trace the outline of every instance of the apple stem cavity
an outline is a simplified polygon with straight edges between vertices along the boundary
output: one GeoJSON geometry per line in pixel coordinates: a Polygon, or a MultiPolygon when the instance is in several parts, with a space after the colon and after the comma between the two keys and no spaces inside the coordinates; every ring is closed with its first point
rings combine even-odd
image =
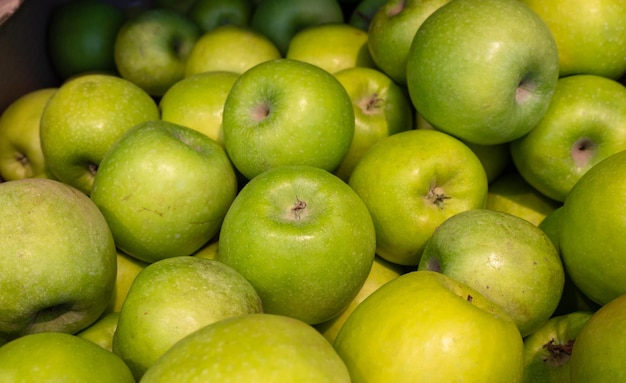
{"type": "Polygon", "coordinates": [[[394,6],[390,8],[389,9],[387,13],[388,16],[390,17],[398,15],[404,9],[406,5],[406,0],[398,2],[395,6],[394,6]]]}
{"type": "Polygon", "coordinates": [[[450,199],[451,197],[445,195],[443,189],[437,186],[433,186],[435,187],[431,187],[426,197],[427,200],[435,205],[440,209],[442,210],[444,207],[444,203],[446,199],[450,199]]]}
{"type": "Polygon", "coordinates": [[[522,104],[526,103],[528,99],[532,96],[536,88],[536,84],[535,81],[529,80],[527,75],[522,78],[517,87],[515,96],[517,104],[522,104]]]}
{"type": "Polygon", "coordinates": [[[297,220],[301,220],[301,216],[302,212],[306,209],[307,205],[307,203],[306,202],[301,200],[296,196],[296,201],[292,207],[291,210],[297,220]]]}
{"type": "Polygon", "coordinates": [[[267,103],[263,103],[257,106],[256,106],[252,112],[252,118],[257,121],[261,121],[268,117],[270,113],[271,109],[269,105],[267,103]]]}
{"type": "Polygon", "coordinates": [[[21,165],[25,167],[29,165],[30,162],[28,158],[25,154],[18,154],[16,157],[17,162],[21,165]]]}
{"type": "Polygon", "coordinates": [[[591,139],[586,137],[582,137],[575,142],[572,146],[571,151],[571,155],[574,162],[577,167],[583,167],[587,166],[591,158],[593,157],[596,145],[591,139]]]}
{"type": "Polygon", "coordinates": [[[569,359],[571,355],[574,346],[575,340],[571,339],[567,343],[563,344],[557,344],[553,338],[547,343],[542,347],[548,350],[549,354],[543,361],[553,367],[557,367],[565,364],[569,359]]]}
{"type": "Polygon", "coordinates": [[[98,168],[98,164],[90,163],[87,167],[88,172],[93,176],[95,176],[97,172],[98,168]]]}

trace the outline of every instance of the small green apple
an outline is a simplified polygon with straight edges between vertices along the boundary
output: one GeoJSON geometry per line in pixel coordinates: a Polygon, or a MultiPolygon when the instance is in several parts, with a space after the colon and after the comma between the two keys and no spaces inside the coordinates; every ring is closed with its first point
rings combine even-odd
{"type": "Polygon", "coordinates": [[[570,190],[583,174],[600,161],[612,154],[626,149],[626,87],[617,81],[595,75],[572,75],[558,80],[557,86],[548,110],[536,127],[525,136],[511,143],[511,155],[514,163],[519,172],[529,184],[545,195],[557,201],[564,201],[570,190]]]}
{"type": "Polygon", "coordinates": [[[205,259],[199,257],[179,256],[154,262],[141,271],[135,280],[122,307],[113,340],[113,351],[127,363],[134,375],[138,380],[157,359],[178,341],[187,335],[209,324],[231,317],[262,312],[261,301],[253,286],[240,274],[230,267],[218,261],[205,259]]]}
{"type": "Polygon", "coordinates": [[[265,312],[290,316],[311,324],[321,323],[339,314],[357,294],[367,278],[375,255],[375,235],[373,223],[366,206],[354,191],[341,179],[322,169],[309,166],[280,166],[261,173],[243,187],[228,211],[219,234],[219,249],[216,259],[236,269],[256,288],[263,302],[265,312]]]}
{"type": "Polygon", "coordinates": [[[188,17],[198,25],[203,32],[207,32],[223,25],[230,25],[245,26],[249,25],[254,6],[252,0],[194,0],[191,6],[187,12],[188,17]]]}
{"type": "Polygon", "coordinates": [[[119,317],[119,312],[110,312],[105,314],[88,327],[75,334],[76,336],[90,341],[96,344],[110,352],[112,352],[112,347],[113,337],[116,330],[119,317]]]}
{"type": "Polygon", "coordinates": [[[422,382],[456,382],[469,380],[473,382],[506,383],[521,382],[523,370],[523,340],[515,324],[503,310],[473,289],[442,274],[429,271],[414,271],[400,276],[386,283],[359,304],[342,327],[333,345],[345,362],[350,372],[353,383],[422,382]],[[472,355],[480,356],[480,362],[474,359],[472,355]]]}
{"type": "Polygon", "coordinates": [[[115,64],[121,76],[137,85],[153,96],[162,96],[169,87],[184,77],[187,60],[200,34],[199,28],[193,21],[173,10],[162,8],[146,10],[125,22],[118,32],[114,47],[115,64]]]}
{"type": "Polygon", "coordinates": [[[127,365],[116,355],[106,350],[90,341],[74,335],[55,332],[46,332],[35,334],[26,335],[0,347],[0,381],[7,382],[91,382],[114,383],[134,383],[135,380],[127,365]]]}
{"type": "Polygon", "coordinates": [[[192,129],[161,120],[156,120],[136,125],[131,129],[112,146],[103,159],[95,178],[91,195],[93,202],[99,207],[110,226],[118,248],[125,253],[148,263],[169,257],[192,254],[218,233],[222,221],[237,192],[237,179],[231,163],[222,146],[205,135],[192,129]]]}
{"type": "Polygon", "coordinates": [[[49,171],[41,148],[40,135],[40,126],[41,116],[46,105],[51,96],[55,93],[57,88],[43,88],[24,94],[12,102],[0,115],[0,177],[5,180],[13,180],[37,177],[54,178],[49,171]]]}
{"type": "Polygon", "coordinates": [[[192,49],[185,68],[185,77],[205,72],[216,71],[228,71],[241,74],[258,64],[281,58],[281,54],[278,49],[270,39],[260,33],[245,26],[229,25],[223,25],[215,28],[201,35],[192,49]]]}
{"type": "Polygon", "coordinates": [[[447,219],[438,226],[424,248],[417,270],[428,270],[440,272],[479,291],[483,296],[501,307],[515,322],[522,336],[527,336],[536,330],[551,317],[559,303],[564,285],[564,270],[557,250],[544,232],[533,224],[522,218],[506,213],[485,209],[475,209],[459,213],[447,219]]]}
{"type": "Polygon", "coordinates": [[[155,101],[139,87],[127,80],[112,75],[90,74],[76,77],[62,84],[52,96],[42,112],[40,130],[41,147],[49,169],[55,178],[84,192],[90,194],[94,178],[101,160],[112,145],[122,134],[135,125],[147,121],[159,119],[159,110],[155,101]]]}
{"type": "Polygon", "coordinates": [[[118,249],[117,252],[117,266],[116,281],[112,299],[109,307],[109,311],[114,312],[119,312],[134,280],[141,270],[143,270],[149,263],[140,260],[124,253],[118,249]]]}
{"type": "Polygon", "coordinates": [[[350,383],[350,377],[345,364],[325,338],[308,325],[295,319],[283,316],[268,314],[250,314],[220,321],[204,327],[184,338],[171,347],[146,373],[142,379],[141,383],[158,383],[204,381],[253,382],[300,382],[323,383],[350,383]]]}
{"type": "Polygon", "coordinates": [[[332,171],[339,165],[347,152],[354,136],[355,117],[350,96],[338,80],[330,73],[312,64],[292,59],[278,59],[259,64],[242,74],[234,84],[225,102],[223,116],[224,145],[233,164],[248,180],[268,169],[283,165],[302,165],[313,166],[332,171]]]}
{"type": "Polygon", "coordinates": [[[92,201],[83,193],[74,188],[60,182],[44,178],[28,178],[0,183],[0,268],[2,272],[0,283],[0,343],[31,333],[51,331],[75,333],[90,325],[104,312],[111,299],[116,273],[115,246],[111,232],[104,217],[92,201]]]}
{"type": "Polygon", "coordinates": [[[478,158],[465,144],[448,134],[434,130],[409,130],[386,137],[370,148],[356,165],[349,180],[349,184],[363,200],[368,207],[376,228],[376,240],[377,254],[391,262],[403,265],[417,265],[424,247],[437,226],[446,219],[462,211],[485,207],[488,186],[484,169],[478,158]]]}
{"type": "Polygon", "coordinates": [[[475,144],[490,145],[509,142],[526,134],[539,122],[547,109],[555,89],[559,73],[557,47],[549,29],[540,17],[519,0],[454,0],[440,7],[427,18],[419,28],[412,42],[407,59],[407,85],[413,104],[423,117],[438,129],[475,144]]]}

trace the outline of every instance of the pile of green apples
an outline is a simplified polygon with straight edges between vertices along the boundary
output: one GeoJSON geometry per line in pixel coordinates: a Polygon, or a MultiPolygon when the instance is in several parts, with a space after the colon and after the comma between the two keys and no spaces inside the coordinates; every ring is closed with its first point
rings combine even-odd
{"type": "Polygon", "coordinates": [[[58,87],[36,89],[15,100],[0,114],[0,381],[157,382],[626,382],[626,199],[626,3],[621,0],[314,0],[167,0],[119,2],[69,0],[50,13],[47,39],[50,64],[59,77],[58,87]]]}

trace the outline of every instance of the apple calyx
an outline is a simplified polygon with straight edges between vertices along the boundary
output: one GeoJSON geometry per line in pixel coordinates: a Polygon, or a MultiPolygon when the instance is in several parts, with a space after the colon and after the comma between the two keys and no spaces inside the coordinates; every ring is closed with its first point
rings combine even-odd
{"type": "Polygon", "coordinates": [[[554,337],[548,342],[542,346],[548,351],[549,355],[542,360],[551,367],[558,367],[565,364],[570,358],[575,341],[574,339],[570,339],[564,344],[560,344],[556,343],[554,337]]]}
{"type": "Polygon", "coordinates": [[[571,155],[574,162],[577,167],[583,167],[587,166],[590,160],[593,156],[597,145],[588,137],[581,137],[572,145],[571,150],[571,155]]]}
{"type": "Polygon", "coordinates": [[[376,92],[370,96],[364,98],[359,102],[359,106],[365,114],[373,114],[379,111],[383,105],[384,99],[379,97],[379,96],[376,92]]]}
{"type": "Polygon", "coordinates": [[[303,213],[307,206],[307,202],[300,200],[296,195],[296,201],[290,210],[292,211],[294,216],[298,221],[301,220],[301,214],[303,213]]]}
{"type": "Polygon", "coordinates": [[[444,208],[444,203],[446,199],[450,199],[451,197],[445,195],[443,189],[437,186],[435,186],[430,188],[428,194],[427,192],[426,198],[429,202],[435,205],[441,210],[444,208]]]}

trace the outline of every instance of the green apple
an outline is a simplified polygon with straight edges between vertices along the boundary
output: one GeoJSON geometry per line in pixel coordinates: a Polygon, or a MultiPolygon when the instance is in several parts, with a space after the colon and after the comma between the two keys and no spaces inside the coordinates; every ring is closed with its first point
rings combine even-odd
{"type": "Polygon", "coordinates": [[[0,280],[0,344],[26,334],[49,331],[75,333],[90,325],[103,313],[110,301],[115,283],[116,267],[115,246],[111,232],[102,214],[91,200],[83,193],[72,187],[57,181],[44,178],[27,178],[0,183],[0,267],[3,276],[0,280]]]}
{"type": "Polygon", "coordinates": [[[388,282],[369,296],[354,310],[337,335],[334,346],[348,367],[353,383],[368,382],[457,382],[464,381],[497,383],[521,382],[523,370],[523,340],[515,324],[502,309],[473,289],[442,274],[429,271],[414,271],[400,276],[388,282]],[[472,357],[479,356],[480,362],[472,357]]]}
{"type": "Polygon", "coordinates": [[[218,233],[222,221],[237,192],[237,180],[232,166],[225,151],[218,143],[201,133],[189,128],[161,120],[156,120],[136,125],[120,138],[103,159],[95,178],[91,195],[92,200],[101,210],[111,228],[117,247],[127,254],[148,263],[170,257],[192,254],[218,233]]]}
{"type": "Polygon", "coordinates": [[[214,240],[209,242],[193,254],[193,256],[194,256],[207,259],[216,259],[219,248],[219,241],[220,240],[216,239],[214,240]]]}
{"type": "Polygon", "coordinates": [[[262,312],[261,300],[252,285],[240,274],[223,263],[198,257],[180,256],[154,262],[141,271],[135,280],[122,307],[113,340],[112,350],[128,364],[136,379],[140,378],[151,365],[174,344],[187,335],[207,325],[230,317],[262,312]]]}
{"type": "Polygon", "coordinates": [[[194,0],[191,6],[187,12],[187,16],[198,25],[203,32],[207,32],[223,25],[232,25],[245,26],[249,25],[254,5],[252,0],[194,0]]]}
{"type": "Polygon", "coordinates": [[[557,46],[550,31],[542,19],[519,0],[454,0],[440,7],[423,22],[412,41],[407,60],[407,86],[414,106],[426,120],[439,129],[469,142],[485,145],[499,144],[512,141],[528,133],[540,120],[549,106],[559,75],[557,46]]]}
{"type": "Polygon", "coordinates": [[[626,319],[626,295],[620,295],[605,304],[592,315],[579,332],[571,354],[570,365],[570,382],[574,383],[593,382],[621,382],[626,380],[626,369],[624,365],[623,351],[626,340],[626,334],[623,330],[626,319]]]}
{"type": "Polygon", "coordinates": [[[159,106],[161,113],[161,119],[197,130],[223,145],[223,134],[222,123],[224,106],[227,96],[239,74],[228,71],[210,71],[186,77],[172,85],[159,101],[159,106]]]}
{"type": "Polygon", "coordinates": [[[536,330],[550,318],[558,305],[561,297],[564,285],[564,270],[558,252],[546,234],[535,225],[522,218],[506,213],[485,209],[475,209],[459,213],[449,218],[439,225],[425,247],[417,270],[428,270],[440,272],[479,291],[483,296],[501,307],[515,322],[522,336],[527,336],[536,330]]]}
{"type": "Polygon", "coordinates": [[[228,71],[240,74],[261,63],[281,58],[281,54],[273,42],[266,36],[245,26],[229,25],[224,25],[207,32],[200,36],[190,53],[185,70],[185,77],[205,72],[216,71],[228,71]]]}
{"type": "Polygon", "coordinates": [[[606,158],[587,171],[574,186],[564,202],[560,225],[559,244],[564,265],[576,286],[591,300],[601,305],[605,304],[626,292],[626,265],[623,261],[623,255],[626,248],[626,220],[626,205],[623,201],[626,197],[626,151],[621,151],[606,158]]]}
{"type": "Polygon", "coordinates": [[[592,316],[592,312],[584,311],[577,311],[571,313],[550,318],[547,322],[534,332],[524,339],[524,378],[523,382],[528,383],[542,382],[549,383],[570,383],[570,358],[576,339],[582,328],[592,316]]]}
{"type": "Polygon", "coordinates": [[[412,106],[405,91],[390,78],[382,72],[374,68],[354,67],[342,70],[334,74],[337,79],[347,91],[352,101],[355,117],[355,130],[353,139],[348,151],[334,173],[341,178],[347,181],[357,163],[371,146],[385,137],[404,131],[412,129],[413,125],[413,115],[412,106]]]}
{"type": "Polygon", "coordinates": [[[119,312],[110,312],[105,314],[92,324],[76,334],[79,337],[90,341],[100,346],[110,352],[112,351],[112,342],[119,318],[119,312]]]}
{"type": "Polygon", "coordinates": [[[437,226],[447,218],[466,210],[485,207],[487,195],[487,178],[482,164],[473,152],[463,143],[450,135],[434,130],[409,130],[386,137],[370,148],[355,167],[349,180],[349,184],[363,200],[368,207],[376,228],[376,253],[391,262],[403,265],[417,265],[424,247],[437,226]]]}
{"type": "Polygon", "coordinates": [[[518,172],[513,170],[502,175],[489,184],[486,209],[508,213],[524,219],[538,226],[545,218],[549,214],[554,210],[563,204],[553,200],[538,191],[527,182],[518,172]]]}
{"type": "Polygon", "coordinates": [[[355,131],[355,117],[350,96],[338,80],[330,73],[312,64],[290,59],[278,59],[259,64],[242,74],[234,84],[225,102],[223,116],[224,145],[233,164],[248,180],[268,169],[283,165],[312,165],[332,172],[340,163],[350,147],[355,131]]]}
{"type": "Polygon", "coordinates": [[[17,339],[0,347],[0,381],[7,382],[91,382],[114,383],[134,383],[135,380],[127,365],[116,355],[106,350],[90,341],[74,335],[55,332],[46,332],[27,335],[17,339]]]}
{"type": "Polygon", "coordinates": [[[360,0],[354,6],[349,14],[347,22],[352,25],[364,31],[369,32],[370,27],[372,20],[377,12],[388,0],[360,0]]]}
{"type": "Polygon", "coordinates": [[[557,250],[560,252],[559,238],[559,234],[561,225],[561,218],[563,211],[563,206],[561,205],[546,214],[544,218],[539,222],[538,227],[543,230],[550,239],[557,250]]]}
{"type": "Polygon", "coordinates": [[[183,15],[187,14],[190,10],[196,0],[153,0],[152,2],[156,8],[163,8],[177,12],[183,15]]]}
{"type": "Polygon", "coordinates": [[[13,180],[36,177],[53,178],[49,171],[41,148],[40,135],[40,126],[41,116],[46,105],[51,96],[55,93],[57,88],[42,88],[27,93],[10,103],[0,116],[0,177],[5,180],[13,180]]]}
{"type": "Polygon", "coordinates": [[[143,376],[141,383],[208,381],[249,382],[300,382],[323,383],[350,383],[350,377],[344,363],[326,339],[307,324],[292,318],[269,314],[250,314],[223,320],[209,325],[184,338],[171,347],[143,376]]]}
{"type": "Polygon", "coordinates": [[[536,127],[527,135],[511,143],[511,155],[517,169],[527,182],[543,194],[557,201],[564,201],[570,190],[583,174],[600,161],[612,154],[626,149],[626,87],[617,81],[594,75],[572,75],[558,80],[557,86],[548,110],[536,127]]]}
{"type": "Polygon", "coordinates": [[[408,55],[412,41],[421,24],[437,9],[451,0],[388,0],[381,5],[372,18],[369,27],[369,35],[368,46],[372,57],[378,68],[389,76],[397,83],[401,85],[406,85],[406,72],[408,55]]]}
{"type": "Polygon", "coordinates": [[[326,321],[339,314],[357,294],[367,278],[375,255],[375,235],[373,223],[366,206],[354,191],[341,179],[322,169],[309,166],[281,166],[266,171],[252,179],[239,193],[227,213],[219,235],[219,249],[216,259],[238,270],[257,290],[262,300],[265,312],[293,317],[310,324],[316,324],[326,321]]]}
{"type": "Polygon", "coordinates": [[[626,47],[623,43],[626,39],[626,25],[622,22],[626,17],[626,3],[622,1],[604,0],[587,1],[583,0],[552,1],[532,0],[521,0],[543,19],[549,27],[556,40],[559,56],[560,75],[563,77],[575,74],[593,74],[618,80],[626,71],[626,47]]]}
{"type": "Polygon", "coordinates": [[[47,46],[51,64],[59,76],[64,79],[87,72],[105,72],[113,74],[117,72],[114,59],[114,46],[117,33],[125,21],[125,16],[123,10],[108,2],[96,0],[71,0],[55,7],[50,16],[47,33],[47,46]]]}
{"type": "Polygon", "coordinates": [[[162,8],[146,10],[125,22],[118,32],[114,47],[114,55],[116,66],[121,76],[137,85],[153,96],[162,96],[169,87],[184,77],[187,60],[200,34],[199,28],[193,21],[173,10],[162,8]]]}
{"type": "Polygon", "coordinates": [[[40,130],[41,147],[49,169],[55,178],[84,192],[90,194],[94,178],[101,160],[108,150],[119,137],[134,125],[147,121],[159,119],[159,110],[155,101],[139,87],[127,80],[112,75],[90,74],[73,78],[61,85],[51,98],[42,112],[40,130]]]}
{"type": "Polygon", "coordinates": [[[286,54],[290,42],[294,35],[299,31],[315,25],[337,23],[341,24],[344,23],[344,17],[342,9],[337,0],[318,0],[314,1],[304,0],[263,0],[256,4],[252,16],[250,24],[252,28],[265,35],[273,41],[283,56],[286,54]]]}
{"type": "Polygon", "coordinates": [[[344,23],[329,24],[315,25],[297,32],[290,41],[285,57],[291,59],[307,62],[318,66],[331,73],[335,73],[343,69],[358,67],[376,68],[368,48],[368,33],[354,26],[344,23]]]}
{"type": "Polygon", "coordinates": [[[141,270],[142,270],[149,264],[129,255],[117,250],[117,269],[115,286],[112,299],[108,309],[111,312],[119,312],[134,280],[141,270]]]}

